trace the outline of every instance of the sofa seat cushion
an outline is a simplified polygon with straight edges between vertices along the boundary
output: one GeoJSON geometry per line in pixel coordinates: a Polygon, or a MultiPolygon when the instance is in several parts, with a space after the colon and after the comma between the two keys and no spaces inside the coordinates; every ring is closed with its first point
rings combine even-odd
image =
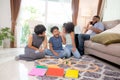
{"type": "Polygon", "coordinates": [[[97,43],[93,42],[89,40],[85,41],[85,42],[84,46],[88,48],[96,50],[106,54],[108,54],[118,57],[120,57],[120,43],[114,44],[112,44],[108,45],[108,46],[97,43]]]}

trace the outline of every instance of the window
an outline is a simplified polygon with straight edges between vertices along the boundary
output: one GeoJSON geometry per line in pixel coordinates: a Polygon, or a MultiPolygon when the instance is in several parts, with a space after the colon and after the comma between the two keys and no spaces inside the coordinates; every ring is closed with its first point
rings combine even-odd
{"type": "Polygon", "coordinates": [[[50,30],[51,27],[55,25],[59,27],[60,28],[61,28],[63,23],[65,22],[72,21],[72,17],[70,16],[72,16],[71,5],[71,0],[22,0],[21,5],[20,11],[18,19],[17,23],[18,22],[16,33],[17,33],[17,47],[24,47],[26,45],[27,41],[28,35],[33,32],[34,26],[37,24],[43,24],[45,25],[47,29],[46,33],[48,37],[51,35],[50,30]]]}
{"type": "Polygon", "coordinates": [[[120,4],[119,6],[120,0],[106,0],[105,3],[103,17],[103,21],[108,21],[113,20],[120,19],[120,4]]]}

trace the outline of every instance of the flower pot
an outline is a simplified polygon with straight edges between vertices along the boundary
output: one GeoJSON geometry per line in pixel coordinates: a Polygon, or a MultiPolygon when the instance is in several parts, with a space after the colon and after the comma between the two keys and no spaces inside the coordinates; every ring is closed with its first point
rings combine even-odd
{"type": "Polygon", "coordinates": [[[3,48],[10,48],[10,39],[4,39],[3,42],[3,48]]]}

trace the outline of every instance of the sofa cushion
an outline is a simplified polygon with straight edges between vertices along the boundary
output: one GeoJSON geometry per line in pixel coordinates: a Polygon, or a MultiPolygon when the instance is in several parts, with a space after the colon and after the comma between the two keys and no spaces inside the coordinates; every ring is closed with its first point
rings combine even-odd
{"type": "Polygon", "coordinates": [[[99,51],[103,53],[112,55],[118,57],[120,57],[120,43],[115,44],[111,44],[109,45],[108,46],[97,43],[93,42],[89,40],[87,40],[86,42],[85,40],[85,45],[84,43],[85,47],[99,51]]]}
{"type": "Polygon", "coordinates": [[[114,43],[120,43],[120,24],[117,25],[117,26],[111,29],[105,31],[99,34],[98,34],[91,38],[92,41],[95,42],[100,43],[106,45],[114,43]]]}
{"type": "Polygon", "coordinates": [[[114,27],[110,29],[106,30],[103,32],[101,33],[116,33],[120,34],[120,24],[119,24],[114,27]]]}
{"type": "Polygon", "coordinates": [[[120,43],[120,34],[112,33],[104,33],[96,35],[90,39],[94,42],[96,42],[102,44],[107,45],[115,43],[120,43]]]}
{"type": "Polygon", "coordinates": [[[111,21],[104,21],[103,23],[105,27],[105,29],[110,29],[114,27],[118,24],[120,24],[120,20],[115,20],[111,21]]]}

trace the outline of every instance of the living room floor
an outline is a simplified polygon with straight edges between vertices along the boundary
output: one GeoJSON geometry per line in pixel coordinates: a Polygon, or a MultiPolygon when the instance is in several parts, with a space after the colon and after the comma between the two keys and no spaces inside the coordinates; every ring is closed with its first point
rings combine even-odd
{"type": "Polygon", "coordinates": [[[19,54],[23,54],[24,53],[24,49],[22,48],[19,48],[15,49],[4,49],[0,50],[0,80],[37,80],[36,77],[34,77],[28,76],[28,73],[30,70],[34,65],[34,61],[30,62],[22,61],[16,61],[15,62],[14,57],[19,54]]]}
{"type": "MultiPolygon", "coordinates": [[[[14,48],[12,49],[0,49],[0,80],[38,80],[36,77],[28,76],[28,73],[34,65],[34,61],[26,62],[28,61],[16,61],[15,62],[14,57],[19,54],[23,54],[24,53],[24,49],[22,48],[14,48]]],[[[110,66],[116,70],[119,70],[120,72],[120,69],[114,68],[116,67],[110,66]]],[[[107,65],[109,64],[104,63],[107,65]]]]}

